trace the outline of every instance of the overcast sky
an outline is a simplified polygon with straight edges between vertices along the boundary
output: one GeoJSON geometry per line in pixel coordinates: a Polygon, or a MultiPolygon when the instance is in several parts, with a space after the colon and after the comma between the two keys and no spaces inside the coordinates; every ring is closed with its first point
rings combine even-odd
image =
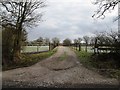
{"type": "Polygon", "coordinates": [[[28,30],[28,39],[29,41],[34,40],[40,37],[40,36],[44,38],[50,38],[50,39],[54,37],[58,37],[61,41],[65,39],[65,38],[69,38],[73,40],[73,39],[87,35],[92,36],[95,31],[110,31],[111,28],[117,31],[117,26],[118,26],[117,22],[113,22],[113,19],[118,15],[118,11],[116,6],[115,10],[110,13],[111,12],[107,12],[104,20],[100,19],[96,20],[93,19],[92,16],[97,9],[97,6],[92,4],[91,0],[46,0],[46,2],[48,6],[43,9],[44,13],[44,16],[41,18],[45,21],[41,23],[40,22],[39,26],[33,28],[28,30]]]}

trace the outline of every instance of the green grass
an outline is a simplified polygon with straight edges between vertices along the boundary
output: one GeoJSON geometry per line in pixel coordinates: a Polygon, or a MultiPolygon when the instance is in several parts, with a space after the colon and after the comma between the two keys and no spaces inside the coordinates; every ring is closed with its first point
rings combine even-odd
{"type": "MultiPolygon", "coordinates": [[[[92,50],[93,47],[92,46],[88,46],[87,49],[87,51],[93,53],[93,48],[92,50]]],[[[86,46],[85,48],[85,46],[81,46],[81,50],[84,51],[85,51],[86,46]]],[[[76,47],[71,47],[74,48],[76,51],[76,47]]],[[[79,47],[77,47],[77,50],[79,50],[79,47]]]]}
{"type": "Polygon", "coordinates": [[[27,67],[33,65],[38,62],[44,59],[49,57],[57,52],[57,48],[56,48],[51,51],[41,53],[37,54],[27,54],[29,55],[25,54],[27,55],[23,54],[21,56],[21,61],[16,64],[17,65],[14,64],[6,66],[3,66],[2,70],[3,68],[3,71],[17,68],[23,67],[27,67]]]}
{"type": "Polygon", "coordinates": [[[83,51],[75,51],[75,52],[80,60],[80,61],[83,65],[87,67],[91,67],[94,66],[92,61],[91,58],[92,53],[90,53],[83,51]]]}
{"type": "Polygon", "coordinates": [[[64,54],[59,57],[59,60],[63,61],[64,60],[67,58],[67,55],[65,51],[64,54]]]}
{"type": "Polygon", "coordinates": [[[80,63],[84,64],[82,65],[89,69],[96,70],[94,71],[98,70],[96,71],[100,73],[100,74],[108,77],[120,79],[120,68],[116,68],[116,66],[115,68],[116,64],[115,60],[102,60],[101,62],[100,58],[96,58],[96,56],[92,56],[93,54],[93,53],[82,51],[75,51],[75,52],[78,57],[80,61],[80,63]]]}

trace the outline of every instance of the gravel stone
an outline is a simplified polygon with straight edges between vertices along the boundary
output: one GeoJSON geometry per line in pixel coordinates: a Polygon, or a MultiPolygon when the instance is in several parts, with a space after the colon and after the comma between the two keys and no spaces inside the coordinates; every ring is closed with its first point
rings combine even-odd
{"type": "Polygon", "coordinates": [[[3,88],[8,87],[27,88],[25,87],[30,88],[53,87],[57,88],[61,87],[66,88],[70,88],[89,87],[87,88],[94,87],[118,87],[120,86],[118,80],[114,78],[108,78],[100,75],[96,72],[88,69],[86,68],[79,62],[77,57],[75,53],[71,49],[67,47],[60,46],[56,48],[58,49],[57,53],[46,59],[41,61],[36,64],[29,67],[19,68],[2,72],[2,80],[3,78],[2,84],[3,88]],[[59,59],[64,53],[65,51],[67,55],[67,58],[64,60],[59,60],[59,59]]]}

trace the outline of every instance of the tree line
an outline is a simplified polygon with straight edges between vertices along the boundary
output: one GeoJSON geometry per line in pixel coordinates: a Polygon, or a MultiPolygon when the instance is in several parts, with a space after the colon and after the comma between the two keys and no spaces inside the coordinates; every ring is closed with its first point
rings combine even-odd
{"type": "Polygon", "coordinates": [[[88,47],[89,46],[91,46],[94,52],[94,54],[98,54],[102,51],[106,51],[107,53],[107,51],[115,53],[120,55],[120,49],[119,36],[118,38],[119,33],[116,31],[112,31],[108,32],[102,31],[104,32],[95,32],[93,36],[92,37],[86,36],[81,37],[83,38],[74,39],[74,43],[73,46],[76,47],[76,51],[78,46],[79,48],[79,52],[81,49],[81,45],[84,46],[85,46],[85,50],[87,53],[88,47]],[[79,43],[82,41],[84,41],[84,43],[79,43]]]}
{"type": "Polygon", "coordinates": [[[77,51],[77,47],[78,48],[79,48],[78,50],[81,51],[81,46],[85,46],[85,50],[87,53],[88,49],[88,46],[91,46],[93,51],[94,51],[95,54],[100,53],[102,51],[118,52],[119,54],[119,51],[120,47],[118,34],[120,34],[116,31],[112,31],[108,32],[105,31],[101,32],[95,32],[93,36],[90,36],[92,37],[86,35],[73,40],[73,43],[72,40],[68,38],[64,39],[62,43],[60,43],[60,39],[56,37],[52,38],[51,40],[48,38],[44,38],[40,37],[37,39],[33,41],[27,43],[26,45],[31,46],[49,46],[49,45],[53,46],[54,49],[55,47],[60,45],[67,46],[74,46],[77,51]],[[82,42],[84,43],[81,43],[82,42]]]}

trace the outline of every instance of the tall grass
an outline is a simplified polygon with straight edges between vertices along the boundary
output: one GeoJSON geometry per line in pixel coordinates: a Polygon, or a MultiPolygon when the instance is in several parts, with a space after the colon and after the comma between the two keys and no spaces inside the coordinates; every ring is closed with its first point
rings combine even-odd
{"type": "Polygon", "coordinates": [[[117,66],[117,65],[116,61],[111,59],[112,60],[108,59],[110,60],[107,60],[103,57],[106,57],[106,55],[102,56],[98,57],[100,56],[94,55],[93,57],[93,54],[89,52],[82,51],[78,52],[80,51],[75,51],[75,52],[79,59],[80,63],[84,64],[82,65],[89,69],[95,70],[96,71],[102,75],[109,77],[114,78],[120,79],[120,68],[115,66],[117,66]],[[99,58],[103,58],[103,60],[102,60],[99,58]]]}

